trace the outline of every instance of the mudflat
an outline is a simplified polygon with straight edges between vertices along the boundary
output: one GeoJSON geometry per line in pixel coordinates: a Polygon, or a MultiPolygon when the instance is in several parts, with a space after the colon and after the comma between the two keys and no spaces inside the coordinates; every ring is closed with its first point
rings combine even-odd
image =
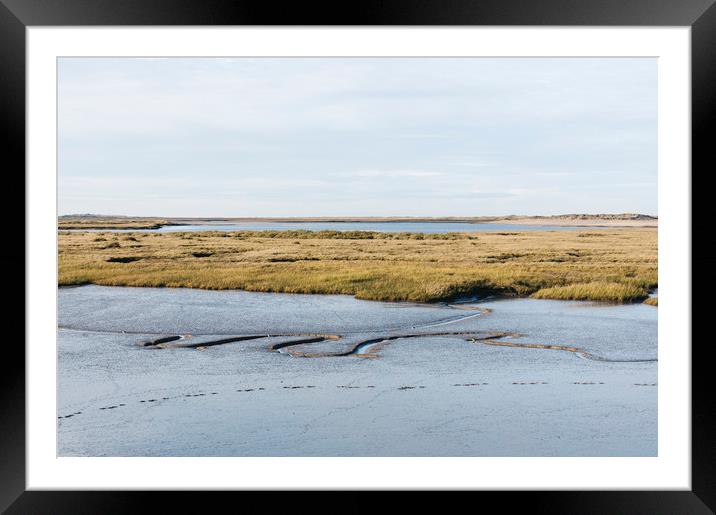
{"type": "Polygon", "coordinates": [[[58,352],[59,376],[58,432],[60,456],[655,456],[657,451],[657,309],[642,304],[618,305],[527,299],[491,300],[457,305],[425,305],[361,301],[348,296],[294,295],[229,291],[86,286],[60,289],[58,352]],[[333,334],[338,338],[305,343],[305,334],[333,334]],[[375,341],[357,352],[342,353],[356,342],[375,341]]]}

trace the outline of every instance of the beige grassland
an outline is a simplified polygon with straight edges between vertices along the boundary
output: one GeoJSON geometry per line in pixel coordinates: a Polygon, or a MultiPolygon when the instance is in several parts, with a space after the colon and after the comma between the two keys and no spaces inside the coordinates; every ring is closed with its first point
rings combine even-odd
{"type": "Polygon", "coordinates": [[[633,302],[645,300],[648,290],[657,286],[657,230],[650,228],[622,228],[618,229],[519,232],[426,234],[402,233],[275,231],[140,233],[59,232],[59,285],[86,284],[217,289],[241,289],[249,291],[354,295],[361,299],[423,302],[442,301],[472,294],[495,294],[562,299],[582,299],[616,302],[633,302]]]}

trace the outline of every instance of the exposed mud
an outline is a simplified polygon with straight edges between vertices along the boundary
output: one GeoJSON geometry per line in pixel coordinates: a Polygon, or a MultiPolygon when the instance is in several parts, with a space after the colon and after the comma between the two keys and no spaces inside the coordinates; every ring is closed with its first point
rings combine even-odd
{"type": "MultiPolygon", "coordinates": [[[[179,401],[200,398],[204,398],[221,394],[226,395],[232,392],[200,392],[152,398],[125,400],[127,401],[96,408],[101,411],[112,410],[128,406],[130,402],[144,404],[159,403],[165,401],[179,401]]],[[[320,388],[316,385],[286,385],[274,387],[274,389],[291,390],[311,389],[320,388]]],[[[536,381],[511,381],[505,384],[526,386],[539,385],[549,385],[548,381],[538,380],[536,381]]],[[[376,389],[375,385],[358,386],[354,385],[336,385],[335,388],[347,390],[376,389]]],[[[424,385],[401,385],[392,387],[399,391],[417,390],[429,388],[424,385]]],[[[488,386],[492,383],[484,382],[477,382],[473,383],[459,383],[448,385],[452,387],[471,387],[488,386]]],[[[237,389],[232,391],[240,393],[259,392],[267,391],[267,387],[257,386],[259,387],[237,389]]],[[[604,381],[579,381],[569,383],[575,385],[606,385],[604,381]]],[[[65,415],[57,416],[57,420],[69,419],[83,414],[83,411],[75,411],[65,415]]],[[[657,387],[658,383],[633,383],[632,386],[642,387],[647,386],[657,387]]]]}
{"type": "Polygon", "coordinates": [[[474,331],[432,332],[427,331],[411,332],[405,331],[454,324],[476,317],[491,314],[491,309],[468,304],[476,299],[466,299],[450,303],[435,304],[436,307],[472,312],[462,316],[444,318],[429,323],[413,325],[400,329],[394,329],[395,333],[383,335],[348,343],[343,349],[335,351],[313,351],[301,346],[331,341],[345,340],[349,334],[321,333],[288,333],[257,335],[243,335],[213,340],[191,341],[193,335],[178,335],[164,336],[154,340],[138,342],[141,347],[164,349],[171,348],[183,348],[203,350],[208,347],[265,338],[290,338],[292,339],[272,344],[267,348],[271,351],[279,351],[295,357],[314,358],[345,357],[376,358],[385,346],[397,340],[428,337],[460,338],[470,342],[503,347],[555,350],[573,353],[581,358],[597,361],[621,363],[637,363],[656,362],[658,359],[610,359],[597,355],[577,346],[535,343],[520,343],[512,341],[505,341],[506,338],[516,338],[524,335],[514,332],[486,332],[474,331]]]}
{"type": "MultiPolygon", "coordinates": [[[[395,335],[380,337],[362,341],[356,345],[348,352],[341,354],[346,356],[351,355],[369,358],[377,357],[380,350],[382,349],[389,343],[396,340],[426,337],[458,337],[468,341],[480,341],[519,336],[517,333],[494,333],[464,332],[443,332],[439,333],[419,333],[395,335]]],[[[306,357],[317,357],[313,355],[306,355],[306,357]]]]}
{"type": "Polygon", "coordinates": [[[316,358],[321,357],[338,357],[353,356],[367,358],[377,357],[379,352],[387,344],[396,340],[427,337],[456,337],[473,342],[480,342],[495,341],[501,338],[518,337],[518,333],[478,332],[426,332],[388,335],[358,341],[352,344],[347,350],[335,352],[310,352],[302,350],[289,349],[302,345],[340,340],[343,336],[336,334],[285,334],[247,335],[211,340],[191,341],[191,335],[180,335],[166,336],[153,340],[138,342],[139,347],[161,349],[179,348],[190,349],[203,349],[209,347],[264,338],[288,337],[297,338],[272,344],[267,347],[271,351],[279,351],[284,349],[287,354],[296,357],[316,358]]]}
{"type": "Polygon", "coordinates": [[[90,286],[59,290],[57,451],[60,456],[653,456],[657,454],[657,365],[643,358],[657,358],[656,310],[639,305],[607,307],[582,303],[526,299],[468,299],[468,304],[371,303],[347,297],[90,286]],[[170,435],[165,438],[150,438],[146,435],[170,435]]]}
{"type": "Polygon", "coordinates": [[[616,363],[638,363],[657,362],[657,359],[627,359],[623,360],[615,359],[610,359],[598,356],[583,349],[578,347],[571,346],[530,343],[523,343],[499,341],[493,339],[481,340],[481,343],[488,345],[511,347],[536,349],[555,350],[571,352],[582,358],[597,361],[616,363]]]}
{"type": "Polygon", "coordinates": [[[656,362],[658,359],[630,359],[626,360],[610,359],[594,354],[576,346],[505,341],[508,338],[517,338],[524,335],[508,332],[488,332],[473,331],[469,332],[428,332],[393,334],[360,340],[352,344],[345,350],[332,352],[328,351],[313,352],[308,350],[290,348],[310,344],[341,340],[344,336],[337,334],[286,334],[246,335],[212,340],[190,341],[191,335],[179,335],[165,336],[157,339],[137,343],[141,347],[158,349],[181,348],[202,350],[208,347],[265,338],[291,337],[292,339],[268,345],[269,351],[282,351],[294,357],[313,358],[345,357],[352,356],[362,358],[376,358],[384,347],[394,341],[414,338],[435,337],[458,338],[471,342],[495,346],[562,351],[573,353],[582,358],[597,361],[621,363],[637,363],[656,362]]]}

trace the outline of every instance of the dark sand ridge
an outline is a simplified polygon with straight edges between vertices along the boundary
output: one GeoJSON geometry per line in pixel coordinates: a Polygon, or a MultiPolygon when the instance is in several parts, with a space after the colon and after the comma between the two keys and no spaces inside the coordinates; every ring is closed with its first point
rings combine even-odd
{"type": "Polygon", "coordinates": [[[300,345],[341,340],[343,336],[336,334],[285,334],[247,335],[221,339],[197,342],[176,343],[188,337],[176,335],[138,343],[140,347],[160,349],[179,348],[203,349],[212,346],[264,338],[291,337],[304,337],[272,344],[267,348],[272,351],[278,351],[282,349],[287,349],[287,353],[296,357],[340,357],[344,356],[377,357],[379,350],[387,343],[395,340],[424,337],[462,337],[467,341],[476,341],[521,336],[516,333],[504,333],[494,332],[484,333],[476,331],[468,332],[450,332],[394,334],[361,340],[350,344],[348,350],[336,352],[310,352],[298,351],[288,348],[300,345]]]}
{"type": "Polygon", "coordinates": [[[335,352],[311,352],[289,349],[291,347],[307,344],[341,340],[343,336],[336,334],[305,334],[247,335],[208,341],[180,343],[172,343],[181,340],[186,337],[176,335],[138,343],[142,347],[159,349],[178,348],[186,348],[202,350],[212,346],[265,338],[288,337],[305,337],[300,339],[284,341],[270,345],[268,349],[275,352],[285,348],[288,354],[295,357],[317,358],[322,357],[339,357],[354,356],[364,358],[374,358],[379,356],[379,351],[392,341],[424,337],[460,337],[466,341],[488,345],[508,347],[564,351],[573,353],[582,358],[597,361],[617,363],[630,363],[657,362],[657,359],[640,359],[618,360],[601,357],[575,346],[532,343],[522,343],[503,341],[507,338],[515,338],[524,336],[518,333],[501,332],[488,332],[484,333],[472,331],[473,332],[440,332],[434,333],[426,332],[389,335],[361,340],[351,345],[348,350],[335,352]]]}

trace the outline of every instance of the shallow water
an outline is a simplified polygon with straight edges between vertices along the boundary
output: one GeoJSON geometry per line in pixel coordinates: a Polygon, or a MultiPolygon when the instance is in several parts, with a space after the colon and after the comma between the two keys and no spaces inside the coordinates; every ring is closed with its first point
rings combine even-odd
{"type": "Polygon", "coordinates": [[[587,303],[521,299],[487,301],[475,304],[490,313],[438,304],[429,306],[362,301],[346,296],[298,295],[180,289],[115,288],[87,286],[59,289],[59,455],[67,456],[655,456],[657,447],[657,308],[640,305],[604,306],[587,303]],[[136,344],[169,335],[184,335],[177,343],[204,343],[241,335],[274,336],[199,348],[143,348],[136,344]],[[491,343],[548,345],[579,348],[598,360],[567,350],[498,346],[470,340],[468,335],[512,333],[491,343]],[[374,344],[365,356],[299,357],[348,351],[361,342],[397,335],[412,336],[374,344]],[[298,340],[298,333],[332,333],[342,338],[269,350],[273,345],[298,340]]]}
{"type": "Polygon", "coordinates": [[[300,230],[319,231],[323,230],[344,231],[404,232],[425,233],[471,232],[536,231],[588,230],[604,228],[606,227],[582,227],[547,225],[529,225],[455,222],[242,222],[244,223],[192,225],[172,225],[150,230],[137,230],[119,229],[111,230],[103,229],[91,230],[101,232],[184,232],[197,231],[288,230],[300,230]]]}

